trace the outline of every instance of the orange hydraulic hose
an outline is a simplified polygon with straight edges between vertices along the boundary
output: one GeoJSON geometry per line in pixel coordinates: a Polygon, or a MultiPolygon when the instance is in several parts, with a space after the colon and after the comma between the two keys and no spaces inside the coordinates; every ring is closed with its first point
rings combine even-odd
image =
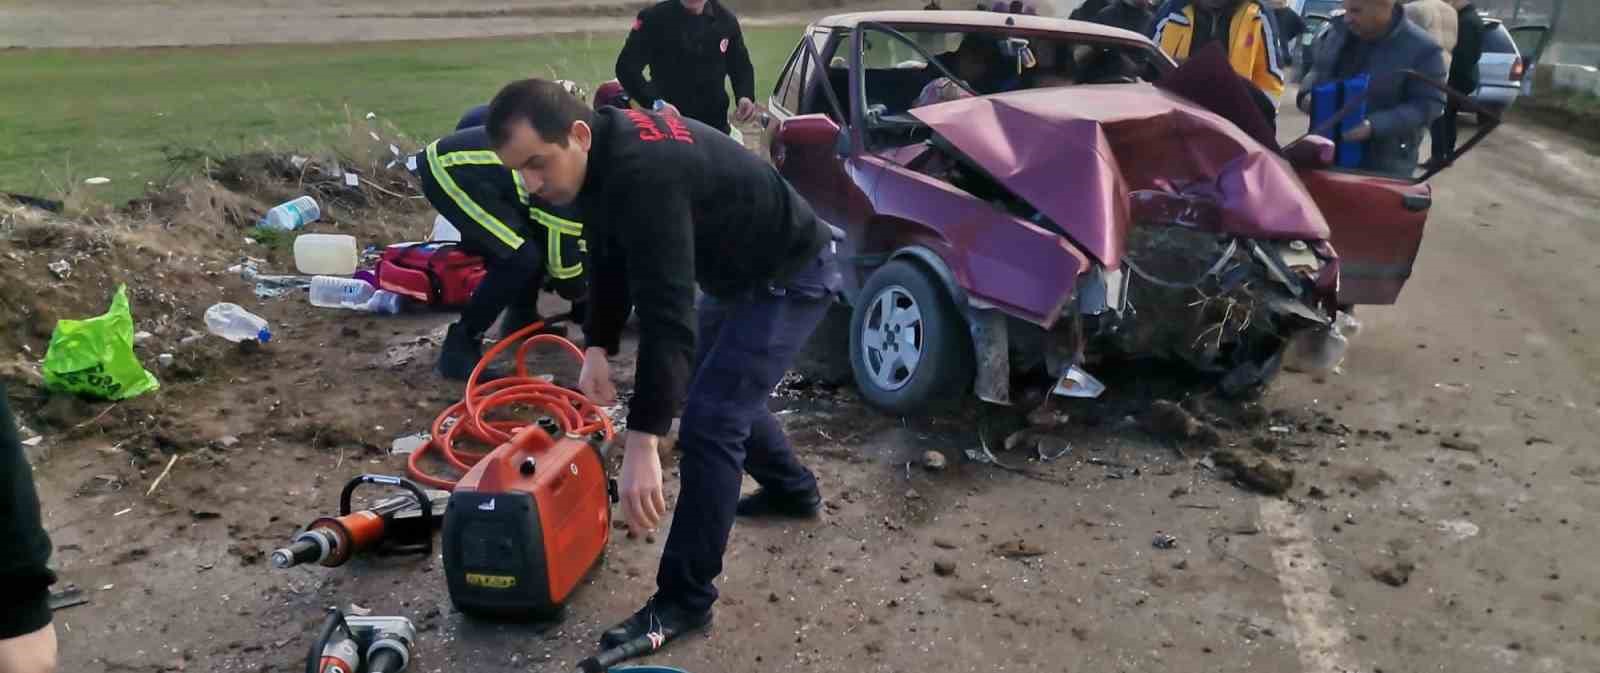
{"type": "Polygon", "coordinates": [[[483,356],[469,377],[462,400],[449,406],[438,415],[431,426],[431,440],[409,456],[407,470],[411,479],[431,488],[453,490],[457,480],[438,477],[423,470],[420,463],[427,454],[435,453],[453,468],[464,473],[487,454],[456,449],[456,442],[463,436],[492,447],[506,443],[518,429],[530,424],[532,420],[486,420],[487,413],[498,408],[519,405],[536,407],[555,420],[563,432],[587,436],[600,431],[608,441],[615,435],[610,419],[603,410],[581,394],[530,374],[526,367],[526,355],[535,345],[548,344],[561,348],[581,365],[584,358],[582,351],[567,339],[555,335],[533,334],[547,325],[543,322],[535,322],[498,342],[483,356]],[[478,384],[488,363],[517,343],[515,375],[478,384]]]}

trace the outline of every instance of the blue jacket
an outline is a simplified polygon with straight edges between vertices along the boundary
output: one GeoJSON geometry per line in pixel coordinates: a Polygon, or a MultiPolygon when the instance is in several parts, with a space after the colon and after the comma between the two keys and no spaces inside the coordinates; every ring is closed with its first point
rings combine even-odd
{"type": "MultiPolygon", "coordinates": [[[[1387,76],[1402,70],[1412,70],[1442,83],[1446,76],[1442,49],[1418,26],[1406,19],[1400,6],[1396,6],[1393,27],[1372,48],[1366,71],[1372,78],[1367,101],[1367,118],[1373,126],[1373,139],[1367,146],[1362,169],[1385,173],[1410,175],[1416,167],[1423,130],[1442,114],[1445,102],[1443,93],[1407,78],[1387,76]]],[[[1341,52],[1349,40],[1356,39],[1341,15],[1333,19],[1312,47],[1308,73],[1298,96],[1305,97],[1319,84],[1335,81],[1341,52]]]]}

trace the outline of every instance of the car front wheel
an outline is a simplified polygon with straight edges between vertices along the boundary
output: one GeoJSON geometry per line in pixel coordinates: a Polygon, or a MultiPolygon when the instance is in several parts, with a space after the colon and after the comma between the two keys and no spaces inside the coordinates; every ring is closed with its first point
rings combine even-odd
{"type": "Polygon", "coordinates": [[[972,377],[972,352],[965,322],[945,290],[924,270],[910,261],[898,260],[885,265],[870,276],[858,295],[851,317],[850,340],[851,366],[859,389],[867,402],[890,413],[907,414],[922,411],[931,404],[958,398],[970,384],[972,377]]]}

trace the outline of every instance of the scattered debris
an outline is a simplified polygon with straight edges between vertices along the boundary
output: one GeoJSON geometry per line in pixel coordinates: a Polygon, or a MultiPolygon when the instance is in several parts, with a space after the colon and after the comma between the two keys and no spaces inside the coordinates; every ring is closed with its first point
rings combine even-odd
{"type": "Polygon", "coordinates": [[[175,454],[164,469],[151,485],[146,493],[147,497],[153,494],[164,479],[168,476],[180,455],[175,454]]]}
{"type": "Polygon", "coordinates": [[[1176,548],[1178,540],[1175,536],[1158,532],[1154,537],[1152,541],[1152,546],[1157,549],[1172,549],[1176,548]]]}
{"type": "Polygon", "coordinates": [[[171,367],[175,362],[175,356],[170,353],[160,353],[157,358],[158,365],[163,368],[171,367]]]}
{"type": "Polygon", "coordinates": [[[1470,453],[1481,453],[1481,443],[1477,441],[1463,436],[1459,432],[1449,436],[1441,436],[1440,440],[1440,444],[1443,448],[1470,453]]]}
{"type": "Polygon", "coordinates": [[[1212,458],[1217,467],[1231,472],[1233,479],[1248,489],[1267,495],[1280,495],[1293,486],[1295,473],[1293,469],[1285,466],[1275,457],[1248,455],[1241,451],[1233,449],[1222,449],[1213,453],[1212,458]]]}
{"type": "Polygon", "coordinates": [[[1415,564],[1409,561],[1401,560],[1396,560],[1369,567],[1369,574],[1376,580],[1393,587],[1399,587],[1407,584],[1412,573],[1415,569],[1415,564]]]}
{"type": "Polygon", "coordinates": [[[1278,425],[1276,426],[1269,426],[1268,431],[1273,434],[1277,434],[1286,435],[1292,433],[1292,429],[1287,426],[1278,425]]]}
{"type": "Polygon", "coordinates": [[[225,435],[219,438],[214,442],[223,449],[231,448],[239,443],[240,441],[238,437],[231,435],[225,435]]]}
{"type": "Polygon", "coordinates": [[[1370,491],[1385,482],[1393,482],[1394,478],[1391,474],[1384,470],[1375,466],[1362,464],[1343,468],[1343,480],[1361,491],[1370,491]]]}
{"type": "Polygon", "coordinates": [[[1019,539],[996,544],[991,549],[992,554],[1005,558],[1021,558],[1036,557],[1045,555],[1045,550],[1024,540],[1019,539]]]}
{"type": "Polygon", "coordinates": [[[933,562],[933,569],[936,575],[943,577],[950,577],[955,575],[957,571],[957,567],[954,562],[946,560],[938,560],[933,562]]]}
{"type": "Polygon", "coordinates": [[[953,541],[943,538],[934,538],[932,541],[933,546],[941,549],[950,550],[954,550],[959,548],[959,545],[953,541]]]}
{"type": "Polygon", "coordinates": [[[1063,439],[1052,437],[1041,437],[1035,444],[1037,455],[1041,462],[1051,462],[1069,454],[1073,451],[1073,446],[1063,439]]]}
{"type": "Polygon", "coordinates": [[[1050,403],[1047,401],[1027,414],[1026,419],[1029,426],[1044,429],[1056,429],[1066,426],[1070,420],[1070,416],[1064,412],[1056,411],[1050,403]]]}
{"type": "Polygon", "coordinates": [[[44,438],[43,436],[35,436],[20,442],[23,445],[31,448],[39,446],[42,442],[44,438]]]}
{"type": "Polygon", "coordinates": [[[1167,400],[1156,400],[1151,406],[1150,410],[1144,417],[1144,427],[1146,431],[1160,438],[1189,441],[1206,446],[1215,446],[1221,443],[1220,434],[1213,428],[1197,418],[1178,404],[1167,400]]]}
{"type": "Polygon", "coordinates": [[[92,185],[101,185],[108,184],[111,180],[106,177],[96,176],[98,177],[91,177],[84,180],[85,184],[92,185]]]}
{"type": "Polygon", "coordinates": [[[1480,530],[1479,526],[1470,521],[1464,520],[1443,520],[1438,523],[1437,528],[1455,540],[1459,541],[1474,537],[1479,534],[1480,530]]]}
{"type": "Polygon", "coordinates": [[[66,280],[72,275],[72,266],[68,261],[63,259],[48,264],[47,267],[59,280],[66,280]]]}
{"type": "Polygon", "coordinates": [[[372,613],[371,609],[359,605],[355,603],[351,603],[349,607],[349,613],[356,616],[368,616],[372,613]]]}
{"type": "Polygon", "coordinates": [[[130,508],[125,508],[114,513],[112,517],[119,517],[127,513],[131,512],[133,508],[129,507],[130,508]]]}
{"type": "Polygon", "coordinates": [[[427,433],[419,433],[396,438],[391,445],[391,455],[410,455],[421,449],[431,441],[431,435],[427,433]]]}
{"type": "Polygon", "coordinates": [[[222,515],[218,512],[199,510],[190,510],[190,517],[196,521],[220,519],[222,515]]]}
{"type": "Polygon", "coordinates": [[[922,457],[922,465],[926,470],[933,471],[941,471],[946,469],[948,463],[946,458],[943,453],[933,450],[929,450],[924,453],[922,457]]]}
{"type": "Polygon", "coordinates": [[[80,587],[73,583],[68,583],[60,589],[49,593],[48,602],[51,612],[89,603],[89,599],[85,597],[80,587]]]}
{"type": "Polygon", "coordinates": [[[914,489],[909,489],[905,492],[904,496],[906,500],[918,500],[922,497],[920,493],[914,489]]]}
{"type": "Polygon", "coordinates": [[[1307,490],[1306,497],[1319,500],[1328,498],[1328,493],[1318,486],[1313,485],[1307,490]]]}

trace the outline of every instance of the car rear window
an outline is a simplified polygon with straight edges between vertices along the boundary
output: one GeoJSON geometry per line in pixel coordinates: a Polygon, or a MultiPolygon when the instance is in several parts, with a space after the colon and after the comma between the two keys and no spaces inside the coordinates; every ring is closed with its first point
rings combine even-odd
{"type": "Polygon", "coordinates": [[[1503,24],[1496,24],[1484,33],[1483,48],[1484,53],[1511,54],[1517,53],[1513,40],[1503,24]]]}

